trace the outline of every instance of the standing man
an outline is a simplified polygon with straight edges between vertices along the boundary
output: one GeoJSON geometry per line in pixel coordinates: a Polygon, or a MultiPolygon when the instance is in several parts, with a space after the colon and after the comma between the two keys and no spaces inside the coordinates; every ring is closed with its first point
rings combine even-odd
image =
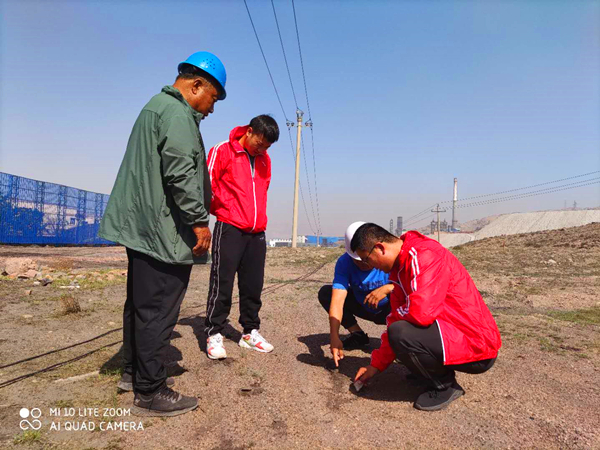
{"type": "Polygon", "coordinates": [[[267,225],[267,192],[271,178],[271,162],[267,150],[279,138],[279,129],[275,120],[266,114],[252,118],[249,125],[234,128],[229,135],[229,141],[222,142],[211,149],[209,155],[209,169],[213,195],[210,212],[218,218],[213,231],[212,261],[206,316],[207,354],[210,359],[226,359],[226,351],[223,345],[222,332],[231,309],[234,278],[238,275],[240,322],[243,328],[243,335],[239,342],[240,347],[267,353],[273,351],[273,346],[264,339],[259,332],[260,325],[259,312],[262,304],[261,300],[266,252],[265,230],[267,225]]]}
{"type": "Polygon", "coordinates": [[[127,249],[128,261],[127,295],[123,317],[124,372],[119,387],[132,387],[135,393],[133,413],[146,416],[173,416],[193,410],[199,405],[196,398],[181,395],[167,386],[174,383],[166,375],[165,360],[171,334],[177,322],[181,303],[187,288],[193,263],[206,262],[206,253],[211,243],[211,234],[208,227],[211,190],[203,141],[199,129],[200,121],[213,112],[216,101],[225,99],[226,70],[219,58],[209,52],[196,52],[179,65],[175,83],[165,87],[149,101],[140,114],[133,128],[127,147],[99,232],[101,237],[124,245],[127,249]]]}
{"type": "Polygon", "coordinates": [[[319,301],[325,310],[329,312],[330,328],[330,348],[336,367],[339,366],[339,360],[344,358],[344,350],[352,350],[369,345],[369,337],[361,328],[356,319],[358,317],[380,325],[386,325],[386,317],[390,314],[389,294],[394,289],[393,284],[389,283],[387,274],[364,263],[351,249],[351,241],[357,229],[366,222],[355,222],[348,227],[345,234],[345,242],[346,252],[337,261],[332,285],[326,285],[321,288],[318,295],[319,301]],[[339,336],[340,324],[352,333],[342,341],[339,336]]]}
{"type": "Polygon", "coordinates": [[[434,240],[430,239],[415,231],[410,231],[398,238],[376,224],[366,223],[357,230],[351,242],[351,249],[356,252],[362,261],[390,274],[390,280],[395,287],[391,296],[391,313],[387,322],[387,331],[382,334],[380,348],[372,353],[370,366],[359,369],[355,378],[363,383],[386,368],[397,358],[415,375],[427,381],[429,389],[418,397],[414,404],[414,408],[430,411],[442,409],[464,394],[464,389],[456,382],[455,371],[477,374],[484,373],[494,365],[501,343],[500,333],[494,319],[467,271],[454,255],[434,240]]]}

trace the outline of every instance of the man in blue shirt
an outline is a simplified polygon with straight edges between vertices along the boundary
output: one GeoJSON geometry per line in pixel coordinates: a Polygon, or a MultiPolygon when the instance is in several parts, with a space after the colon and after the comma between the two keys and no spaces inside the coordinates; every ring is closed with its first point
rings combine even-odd
{"type": "Polygon", "coordinates": [[[326,285],[321,288],[318,295],[319,301],[325,310],[329,312],[331,350],[336,366],[339,366],[339,360],[344,358],[344,350],[350,350],[363,347],[369,344],[368,336],[357,323],[356,316],[381,325],[386,325],[386,318],[390,312],[389,294],[394,288],[388,280],[388,274],[376,269],[361,261],[357,254],[351,251],[350,244],[355,232],[364,222],[355,222],[347,228],[345,236],[346,253],[339,258],[336,264],[334,278],[332,285],[326,285]],[[340,325],[347,329],[351,334],[342,341],[339,336],[340,325]]]}

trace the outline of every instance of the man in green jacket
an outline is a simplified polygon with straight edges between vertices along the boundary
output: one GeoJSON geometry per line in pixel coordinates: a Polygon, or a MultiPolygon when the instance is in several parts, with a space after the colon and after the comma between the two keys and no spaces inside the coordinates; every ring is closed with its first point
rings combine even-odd
{"type": "Polygon", "coordinates": [[[177,322],[181,303],[187,288],[193,263],[206,262],[206,254],[211,242],[211,234],[208,228],[211,190],[203,141],[199,129],[200,121],[213,112],[215,102],[225,98],[226,73],[223,64],[215,55],[207,52],[196,52],[178,66],[179,74],[173,86],[165,86],[142,110],[133,128],[121,166],[100,227],[99,236],[127,247],[128,263],[127,296],[123,317],[124,374],[118,386],[135,392],[133,413],[146,416],[173,416],[193,410],[199,405],[196,398],[181,395],[170,388],[174,381],[166,376],[165,359],[172,331],[177,322]]]}

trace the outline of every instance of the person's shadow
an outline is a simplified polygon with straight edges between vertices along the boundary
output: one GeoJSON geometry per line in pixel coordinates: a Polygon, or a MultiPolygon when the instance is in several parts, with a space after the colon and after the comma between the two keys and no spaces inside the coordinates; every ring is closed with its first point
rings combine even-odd
{"type": "MultiPolygon", "coordinates": [[[[178,376],[186,372],[187,370],[180,366],[178,362],[182,360],[182,354],[180,350],[172,344],[170,342],[167,352],[167,359],[165,363],[167,370],[167,376],[171,377],[174,376],[178,376]]],[[[112,375],[117,374],[121,375],[123,371],[123,344],[115,354],[102,364],[99,370],[99,373],[105,375],[112,375]]],[[[175,340],[183,336],[174,330],[171,336],[171,341],[175,340]]]]}
{"type": "MultiPolygon", "coordinates": [[[[199,347],[202,352],[206,353],[207,347],[207,336],[205,332],[205,316],[194,316],[182,319],[178,322],[179,324],[189,326],[191,327],[197,340],[199,347]]],[[[222,333],[225,338],[234,341],[237,345],[243,334],[231,326],[228,321],[222,333]]]]}
{"type": "Polygon", "coordinates": [[[300,362],[328,370],[336,378],[342,376],[347,380],[349,390],[355,395],[373,400],[394,402],[395,401],[413,402],[420,393],[424,391],[424,386],[416,382],[407,380],[406,375],[410,372],[402,364],[394,363],[383,372],[377,375],[358,393],[352,385],[356,373],[362,367],[370,365],[370,356],[354,356],[361,353],[370,354],[373,349],[379,348],[381,342],[379,338],[370,338],[370,345],[362,350],[344,351],[344,359],[339,362],[339,368],[336,368],[332,357],[326,355],[322,347],[330,343],[330,334],[323,333],[298,337],[298,341],[305,344],[308,349],[308,353],[299,354],[296,359],[300,362]]]}

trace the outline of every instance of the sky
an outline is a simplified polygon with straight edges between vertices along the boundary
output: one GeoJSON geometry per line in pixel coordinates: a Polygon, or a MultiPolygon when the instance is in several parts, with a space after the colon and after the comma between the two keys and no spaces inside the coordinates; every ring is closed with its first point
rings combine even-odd
{"type": "MultiPolygon", "coordinates": [[[[452,200],[453,178],[458,178],[458,199],[520,188],[600,170],[600,1],[450,1],[295,1],[310,113],[307,104],[291,0],[274,1],[299,108],[313,121],[313,134],[305,128],[301,179],[306,208],[300,203],[299,233],[314,235],[319,222],[323,235],[340,236],[351,221],[373,221],[387,228],[390,220],[402,215],[406,220],[437,203],[452,200]]],[[[291,236],[296,128],[291,129],[291,144],[285,120],[296,121],[295,105],[270,0],[246,0],[284,108],[282,112],[262,57],[243,0],[205,1],[66,1],[0,0],[0,171],[103,193],[110,193],[135,119],[148,100],[175,79],[177,65],[195,51],[210,51],[219,56],[227,70],[227,98],[216,105],[214,114],[200,124],[206,149],[228,138],[229,130],[262,113],[271,113],[281,127],[281,139],[270,148],[273,175],[268,199],[269,238],[291,236]]],[[[586,187],[456,210],[460,222],[496,214],[564,208],[576,202],[579,207],[600,207],[600,183],[586,187]]],[[[409,228],[427,225],[431,213],[414,218],[409,228]]],[[[452,219],[449,211],[441,218],[452,219]]]]}

